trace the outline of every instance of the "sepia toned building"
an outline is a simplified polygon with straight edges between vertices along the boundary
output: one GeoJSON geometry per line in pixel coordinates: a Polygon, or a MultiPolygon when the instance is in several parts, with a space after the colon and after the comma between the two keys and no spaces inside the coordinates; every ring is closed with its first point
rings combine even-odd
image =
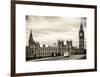
{"type": "Polygon", "coordinates": [[[41,47],[39,43],[40,42],[36,42],[33,40],[32,29],[30,32],[29,41],[28,42],[28,46],[26,46],[26,60],[39,58],[48,57],[63,56],[67,56],[79,54],[86,54],[86,49],[84,49],[84,32],[82,24],[80,25],[79,36],[79,48],[75,47],[73,47],[72,42],[72,40],[66,40],[66,44],[64,44],[64,40],[58,40],[56,48],[55,46],[50,46],[46,47],[44,43],[42,47],[41,47]]]}
{"type": "Polygon", "coordinates": [[[84,32],[82,23],[81,22],[79,33],[79,47],[80,49],[84,49],[84,32]]]}

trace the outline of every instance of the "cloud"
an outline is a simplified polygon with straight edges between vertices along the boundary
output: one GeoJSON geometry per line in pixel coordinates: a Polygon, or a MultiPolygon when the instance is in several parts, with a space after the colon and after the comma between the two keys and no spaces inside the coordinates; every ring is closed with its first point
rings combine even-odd
{"type": "Polygon", "coordinates": [[[62,40],[72,39],[73,43],[78,46],[78,43],[75,42],[78,42],[78,34],[81,22],[83,25],[83,27],[86,34],[86,18],[84,17],[59,17],[55,16],[57,17],[53,16],[33,16],[27,15],[26,18],[26,42],[28,42],[30,31],[31,29],[32,31],[32,32],[34,40],[36,40],[40,42],[41,44],[45,43],[43,44],[51,44],[55,42],[57,42],[58,39],[64,39],[62,40]]]}

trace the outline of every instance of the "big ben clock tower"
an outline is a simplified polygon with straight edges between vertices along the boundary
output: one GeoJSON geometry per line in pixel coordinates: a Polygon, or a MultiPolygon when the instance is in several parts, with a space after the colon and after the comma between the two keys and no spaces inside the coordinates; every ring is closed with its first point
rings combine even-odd
{"type": "Polygon", "coordinates": [[[84,32],[82,23],[81,22],[79,33],[79,49],[84,49],[84,32]]]}

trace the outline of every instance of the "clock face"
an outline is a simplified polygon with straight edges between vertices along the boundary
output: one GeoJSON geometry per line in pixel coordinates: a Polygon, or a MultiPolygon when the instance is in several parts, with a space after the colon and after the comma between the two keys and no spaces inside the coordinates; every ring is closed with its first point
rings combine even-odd
{"type": "Polygon", "coordinates": [[[80,36],[83,36],[82,32],[81,34],[80,32],[80,36]]]}

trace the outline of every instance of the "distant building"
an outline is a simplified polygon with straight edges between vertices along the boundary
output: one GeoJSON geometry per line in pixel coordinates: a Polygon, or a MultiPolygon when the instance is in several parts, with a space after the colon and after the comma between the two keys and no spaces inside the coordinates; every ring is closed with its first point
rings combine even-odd
{"type": "Polygon", "coordinates": [[[42,47],[41,48],[39,42],[35,42],[33,39],[32,30],[30,31],[30,35],[28,43],[28,46],[26,46],[26,60],[39,58],[48,57],[62,56],[66,56],[64,55],[68,56],[72,55],[75,54],[73,55],[78,54],[86,54],[86,49],[84,49],[84,32],[82,24],[80,25],[79,36],[79,48],[73,47],[72,42],[72,40],[66,40],[66,44],[64,44],[64,40],[58,40],[57,46],[52,47],[54,46],[50,46],[46,47],[44,43],[42,47]]]}

